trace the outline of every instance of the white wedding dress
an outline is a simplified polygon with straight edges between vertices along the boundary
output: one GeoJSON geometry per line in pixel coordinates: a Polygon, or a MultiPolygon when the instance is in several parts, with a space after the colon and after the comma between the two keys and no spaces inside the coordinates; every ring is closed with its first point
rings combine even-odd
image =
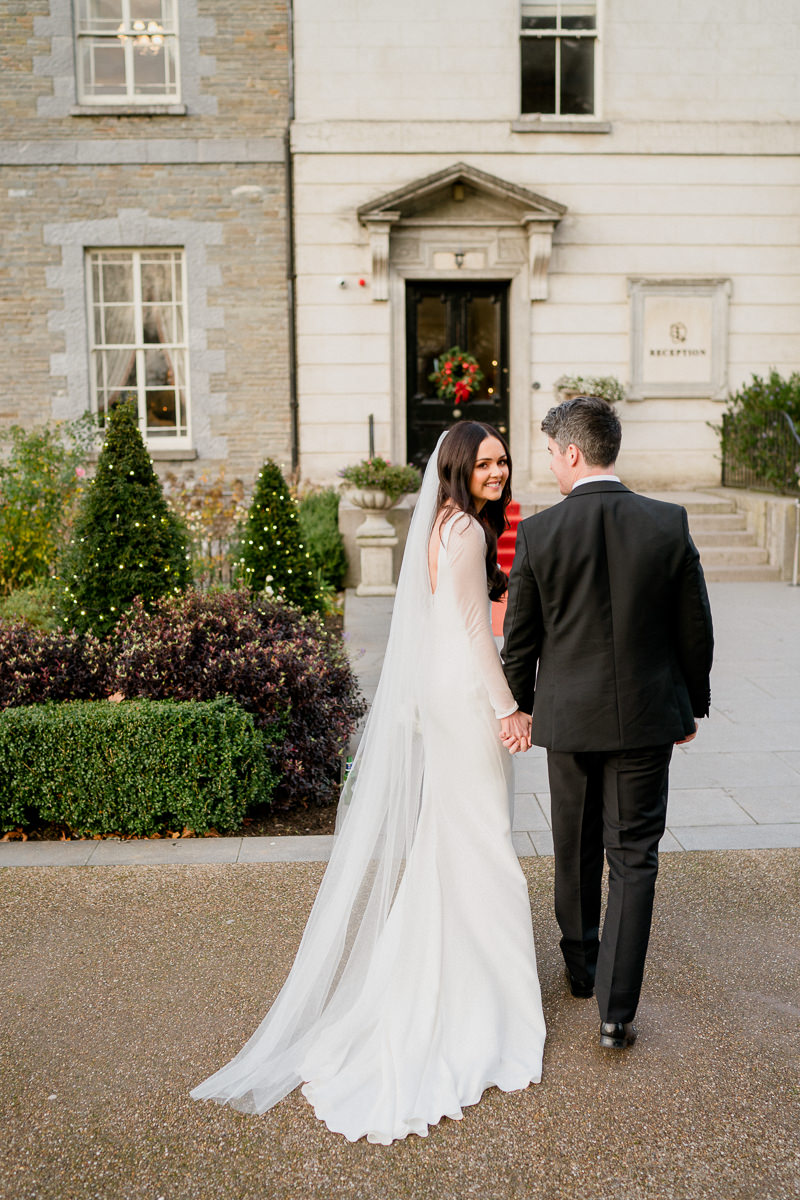
{"type": "Polygon", "coordinates": [[[527,886],[511,841],[512,763],[499,738],[498,718],[514,709],[491,632],[482,526],[462,513],[446,522],[441,532],[436,592],[432,594],[426,565],[431,512],[417,513],[427,524],[406,545],[417,556],[414,591],[428,590],[412,642],[394,620],[382,681],[354,768],[356,778],[343,795],[333,854],[289,979],[271,1012],[238,1056],[191,1093],[250,1111],[262,1111],[299,1083],[320,1120],[349,1139],[388,1144],[413,1132],[422,1136],[445,1115],[457,1120],[490,1084],[510,1092],[540,1080],[545,1036],[527,886]]]}

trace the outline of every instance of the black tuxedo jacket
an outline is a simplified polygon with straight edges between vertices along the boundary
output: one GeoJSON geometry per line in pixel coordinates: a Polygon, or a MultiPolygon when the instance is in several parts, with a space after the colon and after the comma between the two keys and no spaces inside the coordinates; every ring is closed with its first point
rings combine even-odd
{"type": "Polygon", "coordinates": [[[521,710],[533,714],[532,742],[559,751],[609,751],[663,744],[678,740],[694,731],[694,718],[708,715],[713,638],[709,601],[698,553],[690,537],[686,510],[679,506],[646,498],[611,480],[582,484],[557,505],[523,521],[519,526],[504,628],[503,663],[508,682],[521,710]]]}

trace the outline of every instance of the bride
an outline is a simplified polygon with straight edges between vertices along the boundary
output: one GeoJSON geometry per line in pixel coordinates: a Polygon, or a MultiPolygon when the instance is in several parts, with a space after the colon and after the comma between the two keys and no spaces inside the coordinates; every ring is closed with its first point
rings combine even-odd
{"type": "Polygon", "coordinates": [[[511,462],[505,441],[488,425],[464,420],[443,435],[427,467],[407,539],[381,678],[360,745],[340,800],[332,854],[289,976],[266,1018],[236,1057],[190,1093],[249,1112],[263,1112],[299,1085],[320,1119],[347,1139],[387,1144],[413,1133],[423,1136],[445,1116],[456,1119],[492,1084],[507,1092],[540,1080],[545,1035],[527,888],[511,839],[512,776],[510,754],[528,747],[491,633],[489,600],[503,595],[508,580],[496,564],[497,542],[510,496],[511,462]]]}

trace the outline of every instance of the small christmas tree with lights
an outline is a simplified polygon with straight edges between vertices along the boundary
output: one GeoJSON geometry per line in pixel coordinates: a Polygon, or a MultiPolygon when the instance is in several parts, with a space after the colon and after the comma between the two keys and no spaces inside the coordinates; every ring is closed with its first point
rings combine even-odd
{"type": "Polygon", "coordinates": [[[90,630],[100,637],[107,637],[137,595],[148,605],[158,597],[183,590],[190,581],[185,538],[180,522],[169,509],[140,432],[135,408],[130,402],[115,406],[109,417],[105,442],[98,460],[96,474],[83,497],[73,529],[73,535],[60,563],[58,612],[63,624],[82,633],[90,630]]]}
{"type": "Polygon", "coordinates": [[[236,577],[254,592],[265,591],[269,594],[280,595],[306,612],[320,611],[322,606],[312,558],[303,543],[297,507],[279,467],[269,459],[259,473],[247,518],[241,529],[240,552],[236,567],[236,577]]]}

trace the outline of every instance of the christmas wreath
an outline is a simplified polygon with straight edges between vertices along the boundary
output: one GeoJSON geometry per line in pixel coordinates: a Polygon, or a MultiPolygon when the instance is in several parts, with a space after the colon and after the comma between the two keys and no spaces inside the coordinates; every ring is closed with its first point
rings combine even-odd
{"type": "Polygon", "coordinates": [[[436,386],[436,390],[438,398],[452,401],[457,405],[466,403],[479,388],[484,377],[477,360],[471,355],[464,353],[456,346],[446,351],[437,361],[437,369],[428,377],[436,386]]]}

